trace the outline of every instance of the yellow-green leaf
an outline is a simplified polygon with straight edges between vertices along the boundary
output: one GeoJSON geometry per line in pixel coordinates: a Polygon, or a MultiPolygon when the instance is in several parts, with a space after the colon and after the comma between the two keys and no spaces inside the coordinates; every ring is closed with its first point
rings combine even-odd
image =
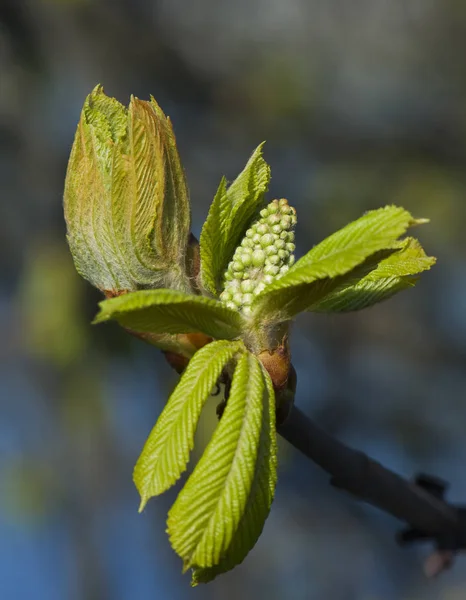
{"type": "Polygon", "coordinates": [[[168,289],[158,289],[133,292],[99,302],[100,311],[94,319],[94,323],[100,323],[110,320],[115,320],[123,326],[139,332],[158,334],[167,333],[171,334],[201,332],[216,339],[235,339],[241,335],[242,327],[242,317],[238,312],[230,309],[220,302],[216,300],[196,295],[183,293],[168,289]]]}
{"type": "Polygon", "coordinates": [[[310,306],[307,310],[321,312],[345,312],[359,310],[373,305],[389,298],[400,291],[414,286],[418,280],[420,273],[429,269],[437,260],[433,257],[427,256],[419,242],[413,238],[407,238],[397,244],[399,249],[388,257],[380,262],[376,268],[358,282],[326,296],[316,303],[310,306]]]}
{"type": "Polygon", "coordinates": [[[377,266],[377,264],[395,251],[398,237],[404,234],[409,227],[424,222],[413,218],[408,211],[400,207],[388,206],[387,207],[369,212],[359,219],[349,224],[324,240],[305,255],[284,275],[269,285],[265,289],[254,301],[251,307],[255,318],[270,321],[288,320],[317,302],[326,295],[360,279],[377,266]]]}
{"type": "Polygon", "coordinates": [[[271,379],[266,370],[262,369],[267,387],[267,397],[263,415],[260,448],[261,448],[255,468],[254,477],[245,510],[229,546],[217,565],[209,568],[194,567],[192,575],[192,584],[206,583],[212,580],[217,576],[230,570],[242,562],[249,552],[253,548],[261,534],[273,500],[277,478],[277,457],[275,419],[275,395],[271,379]]]}
{"type": "Polygon", "coordinates": [[[172,547],[183,560],[185,568],[207,569],[220,568],[198,577],[213,578],[217,572],[227,570],[242,561],[257,539],[269,512],[276,481],[276,463],[274,399],[273,391],[261,365],[254,355],[246,352],[239,360],[233,378],[229,397],[222,418],[204,453],[170,511],[167,524],[172,547]]]}
{"type": "Polygon", "coordinates": [[[242,343],[218,341],[209,344],[197,352],[192,358],[148,438],[134,470],[134,481],[141,497],[140,512],[151,497],[161,494],[175,483],[186,468],[193,445],[195,432],[202,408],[225,366],[236,354],[244,349],[242,343]]]}
{"type": "Polygon", "coordinates": [[[254,152],[243,170],[228,188],[224,177],[222,179],[209,211],[207,218],[202,229],[200,240],[201,264],[201,280],[205,288],[215,295],[219,292],[222,277],[235,249],[240,242],[248,226],[262,204],[270,179],[270,169],[262,155],[263,143],[254,152]]]}
{"type": "Polygon", "coordinates": [[[189,289],[189,283],[184,272],[184,263],[189,234],[190,218],[188,193],[171,124],[153,99],[149,103],[132,98],[128,108],[105,95],[101,86],[97,86],[85,101],[70,157],[65,184],[64,204],[68,241],[78,272],[101,290],[114,293],[145,288],[174,287],[184,290],[189,289]]]}

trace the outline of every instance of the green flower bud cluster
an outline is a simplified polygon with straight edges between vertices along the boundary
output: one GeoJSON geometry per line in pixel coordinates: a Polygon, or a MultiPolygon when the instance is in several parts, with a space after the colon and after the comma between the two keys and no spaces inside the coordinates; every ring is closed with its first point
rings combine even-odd
{"type": "Polygon", "coordinates": [[[295,249],[293,229],[297,221],[295,209],[289,205],[287,199],[273,200],[267,207],[260,211],[260,217],[247,231],[240,245],[236,250],[232,260],[229,264],[224,277],[224,289],[219,299],[232,309],[240,310],[247,315],[250,311],[250,306],[255,296],[261,293],[265,287],[286,273],[293,264],[295,259],[293,253],[295,249]]]}

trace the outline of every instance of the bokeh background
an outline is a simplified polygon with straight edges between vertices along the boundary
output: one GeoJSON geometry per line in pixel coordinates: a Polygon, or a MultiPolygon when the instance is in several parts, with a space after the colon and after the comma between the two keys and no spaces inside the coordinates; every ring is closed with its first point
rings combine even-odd
{"type": "MultiPolygon", "coordinates": [[[[0,312],[0,599],[5,600],[255,599],[318,600],[461,600],[466,598],[466,558],[460,557],[451,571],[432,582],[423,578],[422,563],[430,548],[400,549],[393,541],[399,523],[329,487],[327,476],[283,442],[280,451],[280,477],[276,500],[259,543],[242,566],[209,585],[192,589],[164,535],[165,517],[177,490],[151,502],[142,515],[137,514],[138,498],[131,479],[133,464],[177,377],[157,351],[112,326],[90,327],[99,294],[76,275],[66,244],[61,202],[67,159],[84,96],[98,83],[124,103],[132,93],[144,99],[153,94],[173,120],[191,191],[194,233],[198,234],[221,175],[234,179],[257,144],[266,138],[265,154],[274,174],[269,198],[286,196],[298,211],[298,254],[368,209],[396,202],[432,222],[417,233],[438,264],[416,288],[366,312],[342,316],[303,315],[295,328],[293,350],[299,378],[297,404],[328,430],[406,476],[425,470],[450,481],[449,498],[466,504],[466,171],[466,3],[462,0],[196,0],[0,0],[0,312]]],[[[215,421],[213,406],[199,428],[201,446],[215,421]]]]}

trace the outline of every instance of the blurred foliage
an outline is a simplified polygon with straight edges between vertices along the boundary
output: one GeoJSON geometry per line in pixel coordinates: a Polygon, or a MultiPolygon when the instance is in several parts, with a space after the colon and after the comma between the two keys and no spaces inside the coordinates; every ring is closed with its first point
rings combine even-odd
{"type": "Polygon", "coordinates": [[[72,261],[63,251],[63,246],[51,240],[32,248],[20,282],[19,299],[23,321],[22,333],[24,346],[34,357],[57,367],[62,368],[79,359],[89,342],[89,330],[82,309],[83,283],[74,275],[72,261]]]}
{"type": "Polygon", "coordinates": [[[2,475],[5,493],[2,499],[2,507],[16,523],[28,526],[43,519],[51,510],[57,508],[57,501],[60,497],[60,491],[57,487],[57,481],[49,465],[44,463],[40,464],[37,460],[32,459],[28,461],[20,460],[10,462],[2,475]]]}

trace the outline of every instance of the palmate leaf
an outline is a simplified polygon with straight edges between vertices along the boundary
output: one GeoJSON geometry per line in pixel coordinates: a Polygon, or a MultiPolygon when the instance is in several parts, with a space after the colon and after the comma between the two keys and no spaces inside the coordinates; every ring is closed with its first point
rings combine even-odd
{"type": "Polygon", "coordinates": [[[225,178],[222,179],[209,211],[207,218],[202,229],[200,240],[201,264],[201,281],[205,288],[215,295],[219,292],[222,276],[235,250],[242,238],[253,217],[262,204],[264,195],[267,190],[270,179],[270,169],[262,156],[263,143],[254,152],[243,170],[228,188],[225,178]]]}
{"type": "Polygon", "coordinates": [[[235,339],[241,335],[242,317],[238,312],[228,308],[217,300],[167,289],[158,289],[133,292],[99,302],[100,311],[94,320],[94,324],[110,320],[115,320],[123,326],[137,331],[158,334],[168,333],[173,334],[180,333],[201,332],[209,336],[219,339],[235,339]]]}
{"type": "Polygon", "coordinates": [[[419,242],[413,238],[407,238],[397,244],[399,250],[380,262],[378,266],[366,276],[356,283],[327,296],[307,309],[311,311],[322,312],[348,312],[362,309],[373,305],[389,298],[398,292],[414,286],[418,279],[416,275],[430,268],[437,260],[433,257],[427,256],[419,242]]]}
{"type": "Polygon", "coordinates": [[[396,247],[397,238],[405,233],[408,227],[425,222],[424,220],[415,220],[405,209],[395,206],[387,207],[369,212],[359,219],[349,224],[324,240],[305,255],[281,278],[268,285],[252,304],[252,308],[255,318],[270,321],[288,320],[315,303],[328,294],[365,276],[382,260],[392,253],[396,247]]]}
{"type": "Polygon", "coordinates": [[[185,569],[192,567],[196,569],[196,581],[207,580],[241,562],[256,541],[268,514],[273,496],[276,480],[275,404],[273,390],[258,359],[250,353],[245,353],[239,360],[233,378],[230,393],[225,410],[218,426],[202,457],[169,512],[167,526],[172,546],[183,560],[185,569]]]}
{"type": "Polygon", "coordinates": [[[223,369],[238,352],[245,351],[242,342],[215,341],[200,349],[192,358],[148,438],[134,470],[134,481],[141,497],[140,512],[149,499],[165,491],[174,484],[186,468],[193,445],[195,432],[202,409],[223,369]]]}
{"type": "Polygon", "coordinates": [[[258,456],[255,468],[254,477],[246,506],[244,512],[228,549],[222,557],[218,565],[208,568],[201,568],[197,567],[193,569],[192,584],[206,583],[212,580],[218,575],[226,572],[242,562],[257,541],[261,533],[273,499],[277,477],[276,469],[277,465],[276,435],[275,426],[275,396],[271,378],[263,367],[263,374],[266,380],[268,396],[263,415],[260,448],[264,451],[258,456]]]}

